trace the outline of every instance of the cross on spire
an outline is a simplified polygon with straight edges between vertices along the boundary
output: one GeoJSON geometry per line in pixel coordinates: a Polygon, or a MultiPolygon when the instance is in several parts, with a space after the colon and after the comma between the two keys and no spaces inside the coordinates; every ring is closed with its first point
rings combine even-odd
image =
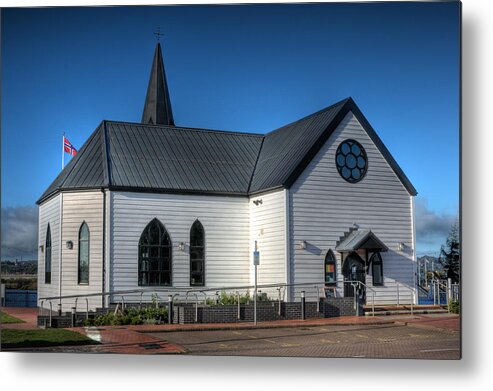
{"type": "Polygon", "coordinates": [[[159,42],[160,41],[160,37],[165,35],[163,34],[161,34],[160,31],[160,27],[157,27],[155,32],[154,33],[154,34],[157,38],[157,42],[159,42]]]}

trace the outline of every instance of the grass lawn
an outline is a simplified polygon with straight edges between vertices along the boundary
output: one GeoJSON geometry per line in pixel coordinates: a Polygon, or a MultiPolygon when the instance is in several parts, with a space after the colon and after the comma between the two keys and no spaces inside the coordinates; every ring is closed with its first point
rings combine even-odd
{"type": "Polygon", "coordinates": [[[3,329],[1,332],[1,345],[2,349],[8,348],[29,347],[63,346],[83,345],[92,344],[96,344],[98,343],[81,334],[73,331],[61,329],[46,329],[24,330],[17,330],[3,329]]]}
{"type": "Polygon", "coordinates": [[[23,320],[16,318],[5,313],[0,311],[0,322],[1,324],[18,323],[25,323],[23,320]]]}

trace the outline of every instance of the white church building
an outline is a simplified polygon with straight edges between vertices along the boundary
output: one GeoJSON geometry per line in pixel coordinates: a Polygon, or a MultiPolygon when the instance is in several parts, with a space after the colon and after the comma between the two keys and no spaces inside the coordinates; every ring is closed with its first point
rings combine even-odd
{"type": "MultiPolygon", "coordinates": [[[[367,301],[382,304],[416,301],[415,278],[415,230],[413,200],[416,190],[352,99],[348,98],[266,134],[258,134],[190,128],[174,124],[160,45],[156,47],[141,123],[102,121],[79,151],[38,200],[39,214],[38,298],[96,294],[145,288],[144,300],[151,300],[151,288],[191,290],[254,285],[253,253],[256,244],[259,253],[258,284],[288,284],[285,301],[297,300],[303,287],[297,284],[317,282],[340,297],[355,295],[351,286],[343,281],[358,280],[365,284],[367,301]]],[[[98,295],[88,297],[92,309],[120,300],[117,296],[107,296],[105,304],[98,295]]],[[[75,300],[63,300],[63,310],[70,310],[75,300]]],[[[276,297],[275,288],[263,290],[276,297]]],[[[307,290],[307,298],[317,293],[307,290]]]]}

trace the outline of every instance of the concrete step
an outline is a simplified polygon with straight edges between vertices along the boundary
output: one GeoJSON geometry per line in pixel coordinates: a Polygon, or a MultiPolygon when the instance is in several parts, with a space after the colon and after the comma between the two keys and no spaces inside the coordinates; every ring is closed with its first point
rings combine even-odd
{"type": "MultiPolygon", "coordinates": [[[[390,306],[375,306],[374,311],[375,316],[402,315],[406,315],[411,314],[411,306],[409,305],[396,306],[395,304],[390,306]]],[[[448,313],[447,309],[443,306],[423,305],[414,305],[413,308],[413,314],[423,314],[444,313],[448,313]]],[[[364,306],[364,314],[367,316],[371,316],[373,315],[371,306],[364,306]]]]}

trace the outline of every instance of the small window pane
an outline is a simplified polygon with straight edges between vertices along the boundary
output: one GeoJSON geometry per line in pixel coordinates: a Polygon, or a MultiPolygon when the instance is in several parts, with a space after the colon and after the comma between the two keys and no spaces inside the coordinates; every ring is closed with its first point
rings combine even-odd
{"type": "Polygon", "coordinates": [[[88,225],[85,223],[83,223],[79,231],[79,249],[78,272],[78,284],[89,284],[89,258],[90,234],[88,225]]]}
{"type": "Polygon", "coordinates": [[[201,223],[197,219],[192,226],[190,232],[190,285],[204,285],[205,252],[205,234],[204,229],[201,223]]]}
{"type": "Polygon", "coordinates": [[[382,259],[380,253],[375,253],[371,258],[372,269],[373,285],[383,285],[383,264],[382,259]]]}
{"type": "Polygon", "coordinates": [[[332,285],[336,283],[336,260],[332,250],[329,250],[329,251],[326,256],[325,261],[325,268],[324,273],[325,277],[324,279],[326,284],[330,284],[332,285]]]}
{"type": "Polygon", "coordinates": [[[144,230],[139,241],[139,274],[138,281],[139,285],[145,285],[150,286],[171,285],[171,242],[168,233],[162,224],[157,219],[153,219],[144,230]]]}
{"type": "Polygon", "coordinates": [[[51,282],[51,258],[52,254],[51,243],[51,233],[50,226],[48,223],[47,230],[45,241],[45,284],[50,284],[51,282]]]}

